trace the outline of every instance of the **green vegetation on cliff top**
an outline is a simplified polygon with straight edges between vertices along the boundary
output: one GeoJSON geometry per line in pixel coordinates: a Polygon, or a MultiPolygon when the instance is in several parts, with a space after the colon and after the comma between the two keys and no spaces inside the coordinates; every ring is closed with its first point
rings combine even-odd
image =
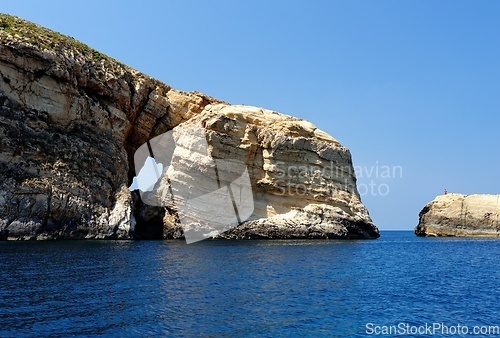
{"type": "Polygon", "coordinates": [[[85,44],[80,42],[72,37],[61,34],[17,17],[0,13],[0,39],[3,39],[4,32],[11,36],[36,47],[41,50],[50,50],[58,53],[70,50],[77,55],[79,54],[96,62],[104,60],[118,64],[126,69],[131,68],[106,55],[101,53],[85,44]]]}

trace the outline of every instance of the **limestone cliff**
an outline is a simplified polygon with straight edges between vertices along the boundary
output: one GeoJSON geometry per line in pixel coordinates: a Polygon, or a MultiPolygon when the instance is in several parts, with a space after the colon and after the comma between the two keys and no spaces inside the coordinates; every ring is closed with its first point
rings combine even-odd
{"type": "Polygon", "coordinates": [[[419,223],[415,230],[415,234],[422,236],[466,236],[489,237],[500,237],[500,195],[476,195],[446,194],[448,195],[437,196],[435,200],[426,205],[420,213],[419,223]]]}
{"type": "Polygon", "coordinates": [[[138,195],[127,190],[134,174],[133,155],[137,148],[150,139],[182,124],[201,123],[209,135],[211,151],[214,158],[236,158],[246,163],[249,169],[255,201],[255,212],[248,221],[223,236],[233,238],[375,238],[379,235],[359,197],[349,151],[335,140],[306,121],[263,109],[245,106],[233,106],[197,92],[182,92],[130,68],[73,39],[20,19],[0,14],[0,239],[90,238],[172,238],[183,237],[174,210],[163,207],[151,207],[142,203],[138,195]]]}

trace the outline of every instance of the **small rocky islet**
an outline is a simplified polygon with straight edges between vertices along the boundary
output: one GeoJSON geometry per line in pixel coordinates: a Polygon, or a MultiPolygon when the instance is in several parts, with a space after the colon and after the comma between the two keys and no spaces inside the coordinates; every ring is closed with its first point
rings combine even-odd
{"type": "Polygon", "coordinates": [[[482,194],[466,195],[453,193],[439,196],[425,206],[419,216],[419,222],[415,230],[415,234],[419,236],[438,237],[445,236],[468,237],[500,237],[500,195],[492,195],[482,194]]]}

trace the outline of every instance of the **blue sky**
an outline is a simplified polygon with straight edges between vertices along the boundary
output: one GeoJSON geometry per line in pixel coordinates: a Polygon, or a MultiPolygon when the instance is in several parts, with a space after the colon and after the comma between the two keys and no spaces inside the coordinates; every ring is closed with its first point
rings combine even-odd
{"type": "Polygon", "coordinates": [[[364,170],[358,182],[367,193],[362,198],[379,229],[414,229],[420,210],[446,187],[450,192],[500,194],[500,42],[500,1],[427,1],[423,0],[371,1],[211,1],[168,0],[162,1],[84,1],[24,0],[0,2],[0,11],[22,17],[73,37],[139,70],[182,90],[197,90],[234,104],[256,105],[307,119],[336,138],[351,150],[355,166],[364,170]],[[382,178],[385,167],[397,168],[395,177],[382,178]]]}

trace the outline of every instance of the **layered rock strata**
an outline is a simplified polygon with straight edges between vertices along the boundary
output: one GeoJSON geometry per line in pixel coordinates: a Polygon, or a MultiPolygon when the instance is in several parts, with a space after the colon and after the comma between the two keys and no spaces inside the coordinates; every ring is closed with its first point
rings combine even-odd
{"type": "Polygon", "coordinates": [[[127,190],[135,173],[133,159],[134,152],[147,141],[181,125],[197,124],[206,131],[211,156],[215,159],[235,159],[247,165],[255,206],[251,216],[240,225],[223,234],[224,238],[377,238],[379,234],[359,196],[349,151],[333,138],[306,121],[264,109],[247,106],[234,106],[200,93],[179,91],[128,67],[75,40],[14,17],[0,15],[0,239],[98,238],[107,239],[151,238],[182,238],[183,234],[175,208],[164,206],[150,206],[142,202],[138,193],[127,190]]]}

